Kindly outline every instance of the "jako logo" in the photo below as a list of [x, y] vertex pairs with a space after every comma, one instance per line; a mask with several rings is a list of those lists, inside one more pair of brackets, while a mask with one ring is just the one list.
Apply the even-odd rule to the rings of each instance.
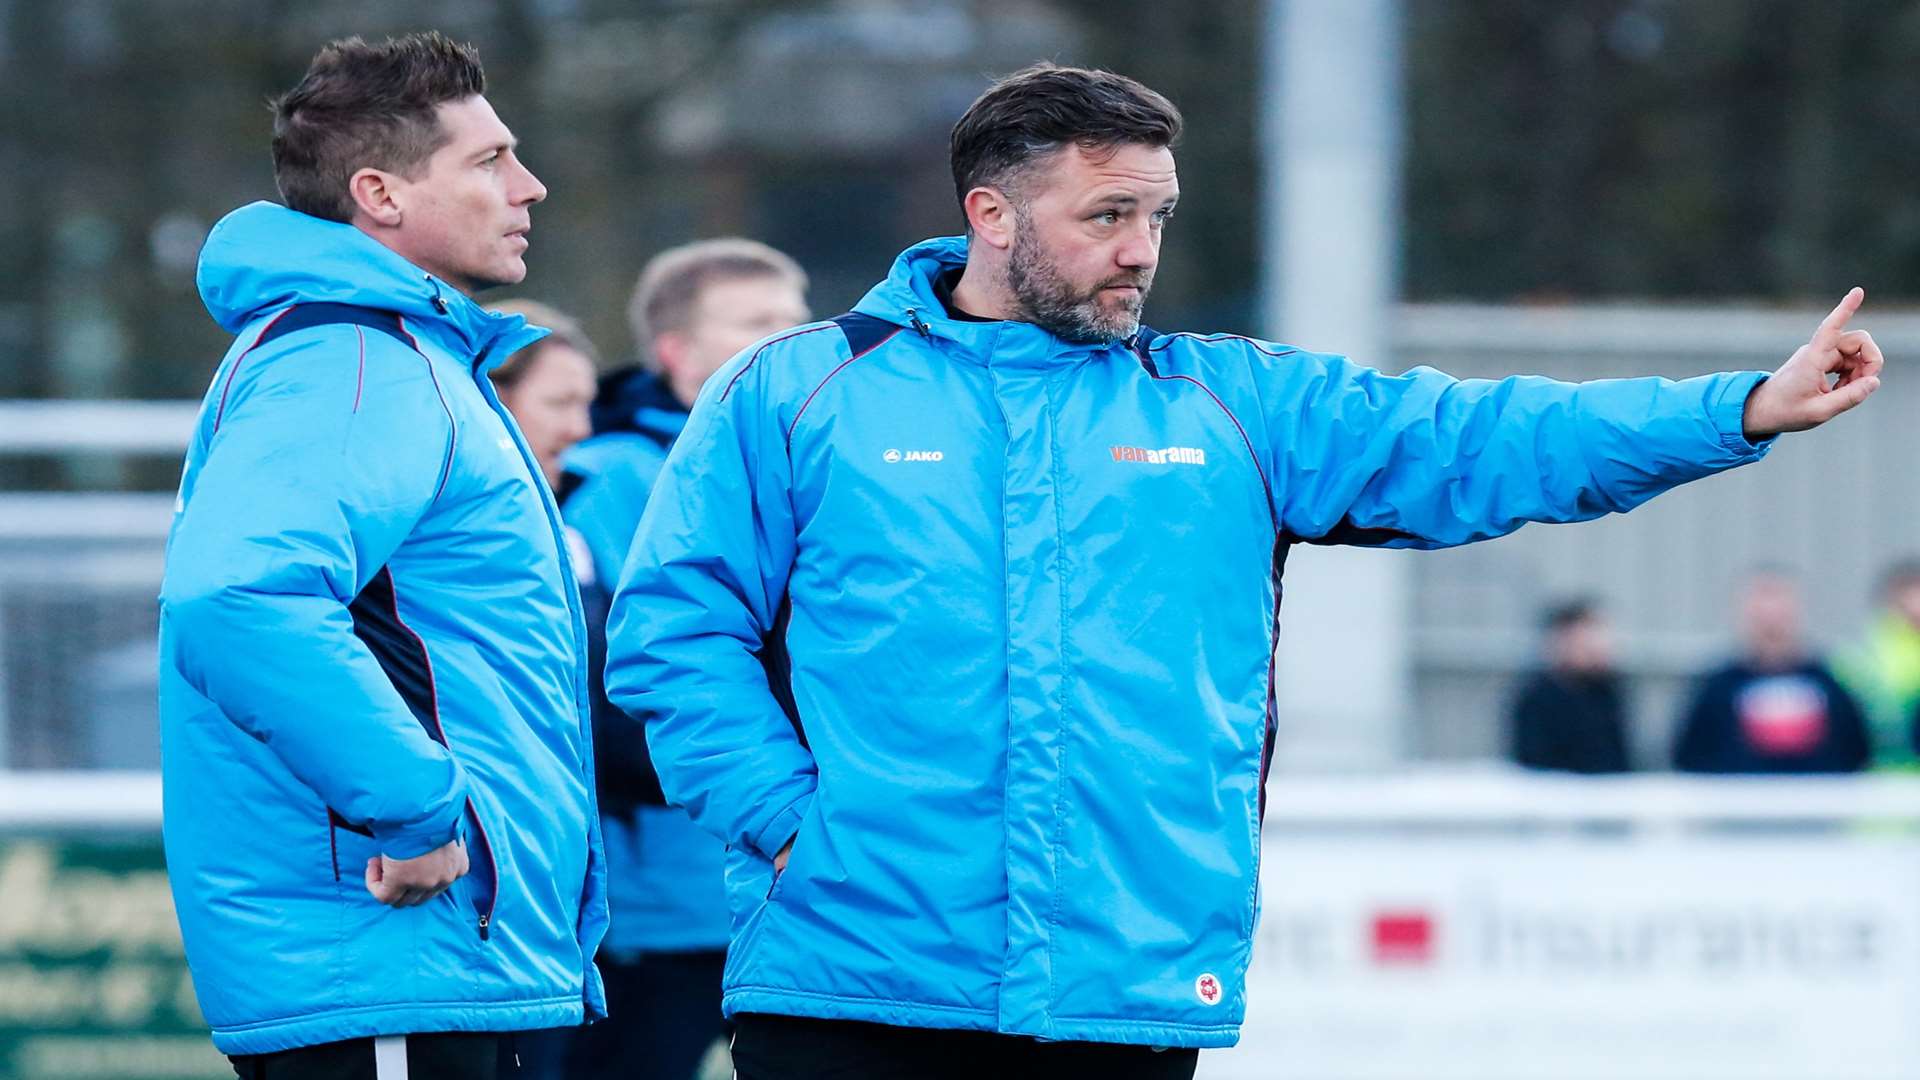
[[1173, 464], [1206, 465], [1206, 455], [1204, 450], [1190, 447], [1171, 447], [1156, 449], [1117, 445], [1109, 448], [1114, 461], [1155, 464]]
[[897, 449], [887, 449], [883, 455], [883, 460], [888, 463], [911, 462], [938, 462], [944, 459], [943, 452], [935, 450], [911, 450], [903, 452]]

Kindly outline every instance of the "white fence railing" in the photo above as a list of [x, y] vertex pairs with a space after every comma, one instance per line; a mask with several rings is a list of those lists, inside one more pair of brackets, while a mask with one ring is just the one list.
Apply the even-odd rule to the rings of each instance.
[[[1691, 777], [1667, 774], [1584, 777], [1526, 773], [1517, 770], [1440, 768], [1351, 777], [1274, 774], [1268, 786], [1265, 826], [1271, 833], [1331, 826], [1367, 829], [1478, 827], [1513, 824], [1628, 824], [1653, 827], [1700, 825], [1794, 827], [1808, 823], [1920, 823], [1920, 778], [1904, 776], [1760, 777]], [[161, 814], [159, 774], [146, 771], [0, 771], [0, 828], [108, 825], [159, 828]]]
[[198, 402], [98, 401], [0, 401], [0, 453], [59, 453], [75, 451], [174, 454], [185, 448], [198, 410]]

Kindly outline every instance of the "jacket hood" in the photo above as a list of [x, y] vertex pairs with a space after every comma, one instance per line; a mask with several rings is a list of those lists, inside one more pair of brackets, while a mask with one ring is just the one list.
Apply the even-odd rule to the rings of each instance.
[[672, 442], [685, 426], [689, 410], [672, 392], [664, 378], [637, 365], [631, 365], [605, 374], [600, 378], [595, 399], [591, 407], [592, 428], [595, 435], [619, 432], [642, 434], [664, 445]]
[[395, 312], [417, 329], [427, 329], [461, 352], [497, 363], [547, 334], [545, 330], [529, 326], [523, 316], [495, 314], [349, 224], [328, 221], [263, 200], [232, 211], [215, 226], [202, 249], [196, 279], [203, 302], [214, 319], [230, 333], [236, 333], [263, 314], [298, 303], [333, 302]]
[[909, 247], [897, 257], [887, 278], [872, 288], [854, 308], [855, 312], [912, 328], [915, 321], [944, 330], [961, 329], [974, 324], [951, 319], [937, 293], [936, 283], [944, 274], [965, 268], [969, 243], [964, 235], [929, 239]]

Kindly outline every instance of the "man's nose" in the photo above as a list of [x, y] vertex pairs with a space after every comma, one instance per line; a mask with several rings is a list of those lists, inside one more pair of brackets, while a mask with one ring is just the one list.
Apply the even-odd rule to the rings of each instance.
[[545, 186], [531, 170], [522, 165], [519, 170], [524, 175], [514, 202], [515, 206], [541, 202], [547, 197], [548, 191]]
[[1150, 225], [1133, 231], [1116, 254], [1116, 262], [1124, 269], [1136, 271], [1150, 271], [1157, 266], [1159, 246], [1159, 235]]

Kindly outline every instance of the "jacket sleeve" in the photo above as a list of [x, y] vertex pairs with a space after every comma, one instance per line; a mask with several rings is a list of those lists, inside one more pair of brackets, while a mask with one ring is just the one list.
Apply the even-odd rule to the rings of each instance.
[[1680, 381], [1645, 378], [1566, 383], [1535, 376], [1462, 381], [1424, 367], [1394, 377], [1337, 357], [1291, 354], [1261, 365], [1271, 383], [1261, 389], [1273, 454], [1283, 532], [1309, 542], [1433, 548], [1502, 536], [1530, 521], [1572, 522], [1631, 509], [1670, 487], [1760, 458], [1769, 447], [1745, 439], [1742, 418], [1746, 397], [1766, 376], [1759, 372], [1718, 374]]
[[765, 359], [751, 372], [752, 353], [744, 354], [708, 381], [652, 492], [613, 602], [606, 673], [607, 692], [613, 703], [644, 723], [653, 761], [667, 801], [685, 808], [696, 823], [736, 847], [745, 845], [770, 858], [794, 835], [816, 789], [816, 764], [775, 694], [767, 669], [783, 646], [774, 639], [797, 543], [790, 499], [791, 470], [773, 407], [761, 397], [758, 377], [773, 365]]
[[450, 451], [451, 423], [423, 360], [354, 325], [300, 331], [242, 359], [207, 434], [203, 460], [184, 485], [167, 556], [160, 601], [162, 623], [181, 676], [234, 723], [267, 746], [340, 817], [368, 828], [389, 857], [410, 859], [452, 840], [465, 802], [465, 776], [446, 749], [430, 737], [355, 630], [349, 604], [392, 555], [436, 497]]

